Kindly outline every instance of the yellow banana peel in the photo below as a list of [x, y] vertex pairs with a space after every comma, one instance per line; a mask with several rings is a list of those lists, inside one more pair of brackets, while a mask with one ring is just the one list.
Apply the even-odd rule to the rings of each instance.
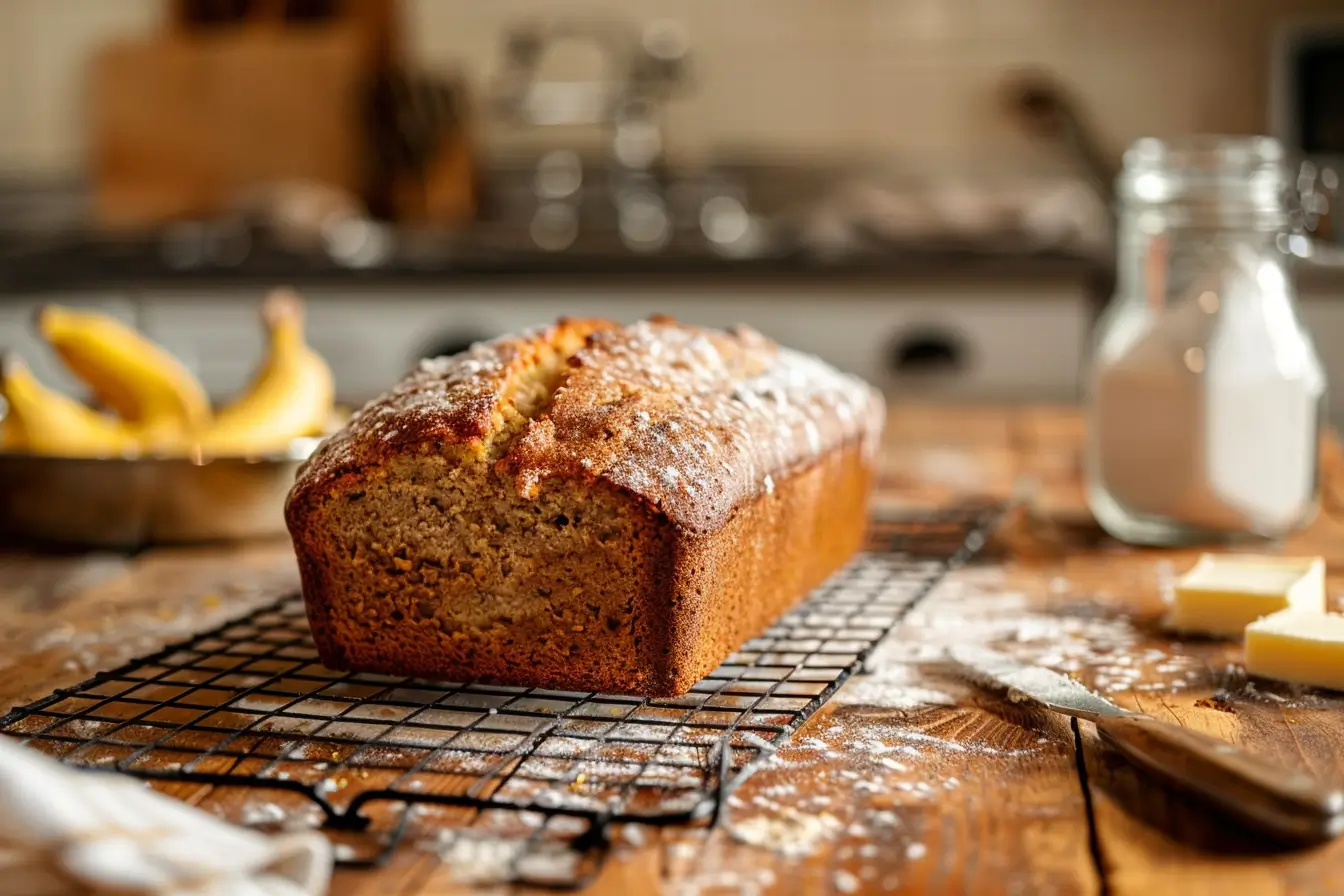
[[[15, 357], [5, 359], [0, 385], [17, 431], [22, 433], [22, 449], [36, 453], [70, 457], [116, 457], [140, 452], [141, 442], [135, 430], [117, 418], [97, 412], [71, 397], [47, 388], [37, 381], [27, 366]], [[12, 419], [6, 416], [6, 432]]]
[[206, 427], [211, 417], [209, 399], [199, 382], [176, 357], [125, 323], [103, 313], [50, 305], [38, 310], [37, 327], [71, 371], [91, 389], [98, 402], [115, 412], [123, 421], [162, 433], [174, 427], [180, 432], [191, 432]]
[[275, 290], [267, 298], [261, 311], [268, 337], [267, 355], [249, 387], [239, 398], [219, 410], [209, 425], [191, 440], [201, 455], [213, 456], [258, 454], [285, 451], [295, 438], [324, 433], [334, 409], [334, 381], [329, 365], [305, 343], [302, 301], [290, 290]]
[[21, 451], [26, 449], [27, 443], [26, 436], [17, 415], [8, 404], [6, 399], [5, 416], [0, 421], [0, 451]]
[[114, 411], [117, 416], [101, 413], [68, 396], [44, 387], [17, 357], [7, 358], [0, 367], [0, 390], [8, 409], [0, 408], [0, 449], [77, 457], [108, 457], [134, 454], [216, 456], [256, 455], [286, 451], [295, 438], [324, 434], [333, 427], [335, 413], [333, 376], [327, 363], [305, 342], [302, 300], [289, 290], [277, 290], [267, 297], [261, 312], [268, 339], [267, 355], [246, 391], [213, 416], [203, 388], [179, 361], [158, 345], [109, 315], [51, 305], [37, 315], [37, 327], [75, 375], [89, 385], [98, 403]]

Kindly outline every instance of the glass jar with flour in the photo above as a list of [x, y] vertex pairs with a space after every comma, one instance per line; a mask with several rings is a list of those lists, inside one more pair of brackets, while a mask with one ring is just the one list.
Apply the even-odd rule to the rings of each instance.
[[1289, 236], [1289, 176], [1279, 144], [1267, 138], [1202, 138], [1170, 142], [1144, 138], [1128, 150], [1117, 190], [1120, 203], [1117, 290], [1096, 331], [1088, 400], [1086, 483], [1089, 504], [1099, 523], [1116, 538], [1141, 544], [1173, 544], [1282, 536], [1306, 524], [1318, 505], [1318, 442], [1324, 408], [1325, 376], [1311, 339], [1298, 315], [1287, 250], [1301, 237]]

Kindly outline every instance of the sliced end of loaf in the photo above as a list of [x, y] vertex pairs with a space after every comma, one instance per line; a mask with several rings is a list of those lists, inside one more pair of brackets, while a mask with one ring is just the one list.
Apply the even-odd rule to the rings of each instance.
[[659, 688], [656, 680], [665, 666], [668, 633], [652, 623], [667, 616], [646, 605], [664, 593], [670, 556], [665, 529], [631, 497], [612, 488], [560, 483], [534, 499], [523, 499], [485, 460], [458, 464], [433, 455], [395, 459], [357, 490], [334, 495], [315, 509], [310, 532], [321, 533], [322, 541], [305, 546], [304, 591], [324, 598], [307, 604], [323, 661], [336, 667], [393, 672], [441, 679], [518, 680], [520, 663], [532, 680], [559, 688], [580, 680], [595, 689], [632, 692]]

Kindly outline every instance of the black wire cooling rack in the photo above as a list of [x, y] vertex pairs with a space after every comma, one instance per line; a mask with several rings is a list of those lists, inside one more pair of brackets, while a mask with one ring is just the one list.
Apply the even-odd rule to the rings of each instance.
[[944, 575], [980, 550], [1004, 508], [984, 506], [875, 519], [868, 550], [680, 698], [653, 699], [330, 671], [317, 660], [300, 598], [294, 594], [215, 629], [17, 709], [0, 719], [0, 730], [72, 766], [112, 769], [158, 783], [287, 792], [291, 801], [316, 807], [344, 865], [378, 864], [407, 833], [454, 832], [502, 816], [523, 835], [505, 858], [511, 880], [540, 885], [579, 886], [600, 868], [614, 823], [713, 824], [728, 793], [808, 719], [863, 662], [867, 654]]

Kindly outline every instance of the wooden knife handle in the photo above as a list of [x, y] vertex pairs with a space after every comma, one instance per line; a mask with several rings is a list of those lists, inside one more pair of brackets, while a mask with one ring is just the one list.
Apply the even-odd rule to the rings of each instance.
[[1144, 715], [1098, 718], [1095, 723], [1103, 741], [1137, 763], [1179, 787], [1193, 791], [1244, 822], [1287, 841], [1319, 841], [1335, 837], [1344, 830], [1344, 792], [1329, 788], [1307, 775], [1281, 768], [1232, 744], [1193, 730]]

